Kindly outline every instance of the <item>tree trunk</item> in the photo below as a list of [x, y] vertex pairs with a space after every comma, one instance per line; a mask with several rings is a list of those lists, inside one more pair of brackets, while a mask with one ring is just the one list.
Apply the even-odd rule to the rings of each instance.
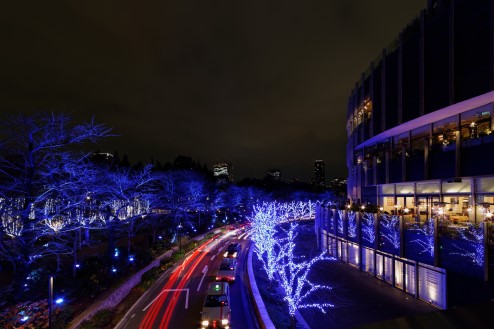
[[115, 241], [114, 226], [113, 222], [110, 220], [106, 223], [108, 223], [108, 245], [107, 256], [109, 263], [110, 267], [110, 271], [111, 271], [111, 267], [113, 263], [113, 258], [115, 250]]
[[290, 316], [291, 324], [291, 329], [295, 329], [295, 316], [293, 315]]
[[76, 278], [76, 273], [77, 255], [77, 245], [79, 234], [78, 235], [79, 230], [75, 230], [74, 232], [73, 251], [73, 278]]
[[129, 257], [131, 250], [131, 238], [132, 234], [129, 230], [128, 234], [127, 249], [127, 254]]
[[86, 244], [88, 244], [90, 240], [90, 232], [89, 227], [85, 227], [85, 240]]

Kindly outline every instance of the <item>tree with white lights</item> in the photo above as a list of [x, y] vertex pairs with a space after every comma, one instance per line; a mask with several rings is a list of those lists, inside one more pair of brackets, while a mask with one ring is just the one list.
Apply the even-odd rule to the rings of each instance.
[[[292, 327], [294, 327], [294, 317], [297, 310], [305, 308], [317, 308], [324, 312], [326, 307], [333, 307], [333, 304], [327, 303], [312, 303], [308, 301], [311, 294], [318, 290], [331, 290], [331, 287], [315, 284], [309, 280], [308, 276], [313, 264], [319, 261], [328, 260], [334, 260], [334, 258], [329, 258], [323, 253], [316, 257], [308, 261], [303, 261], [299, 262], [300, 257], [296, 257], [294, 253], [297, 224], [292, 223], [288, 232], [286, 232], [286, 237], [280, 237], [277, 233], [276, 226], [280, 223], [286, 220], [286, 212], [283, 210], [291, 208], [296, 205], [295, 203], [287, 204], [279, 204], [275, 202], [265, 202], [254, 207], [252, 223], [252, 238], [255, 243], [255, 250], [258, 257], [262, 263], [270, 281], [274, 280], [277, 275], [278, 275], [285, 294], [284, 300], [287, 302], [292, 322]], [[282, 209], [282, 219], [279, 218], [277, 210]]]
[[276, 269], [276, 264], [278, 256], [275, 250], [276, 241], [275, 237], [276, 231], [276, 225], [278, 224], [276, 204], [275, 202], [265, 203], [254, 205], [252, 223], [252, 239], [255, 243], [255, 251], [258, 258], [262, 263], [265, 270], [268, 276], [269, 280], [273, 280]]
[[277, 215], [279, 220], [283, 222], [288, 221], [291, 215], [292, 211], [292, 207], [289, 203], [283, 202], [285, 203], [279, 203], [277, 207]]
[[276, 264], [276, 273], [280, 276], [280, 281], [285, 293], [284, 300], [287, 302], [292, 322], [292, 328], [294, 328], [294, 319], [296, 311], [305, 308], [317, 308], [325, 314], [325, 308], [334, 307], [332, 303], [317, 303], [307, 302], [312, 293], [319, 290], [331, 290], [332, 288], [328, 286], [315, 284], [309, 280], [308, 276], [312, 267], [316, 262], [328, 260], [334, 260], [334, 258], [327, 257], [324, 252], [316, 257], [306, 261], [299, 261], [300, 257], [296, 257], [294, 252], [295, 248], [295, 239], [297, 235], [295, 232], [297, 224], [292, 223], [285, 239], [281, 239], [277, 244], [277, 249], [279, 253], [279, 259]]

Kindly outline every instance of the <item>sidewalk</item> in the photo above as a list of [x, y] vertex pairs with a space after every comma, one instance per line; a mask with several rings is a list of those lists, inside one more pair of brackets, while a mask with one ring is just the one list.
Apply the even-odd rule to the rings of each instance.
[[[322, 313], [318, 308], [300, 309], [300, 314], [310, 328], [316, 329], [320, 328], [331, 329], [347, 329], [402, 317], [438, 312], [438, 309], [412, 296], [342, 262], [335, 260], [315, 263], [309, 275], [309, 279], [314, 283], [333, 287], [330, 293], [326, 290], [312, 293], [309, 303], [333, 303], [335, 307], [326, 309], [326, 313]], [[313, 223], [299, 224], [296, 253], [301, 252], [308, 257], [312, 257], [320, 253], [317, 250], [313, 227]], [[259, 266], [254, 271], [264, 271]], [[268, 311], [271, 305], [266, 305]], [[414, 328], [413, 325], [406, 328]], [[398, 327], [395, 322], [394, 328]]]
[[391, 319], [428, 313], [437, 312], [438, 309], [408, 294], [346, 264], [339, 261], [316, 263], [311, 278], [315, 282], [333, 287], [331, 293], [320, 294], [314, 298], [314, 302], [321, 302], [325, 300], [335, 305], [335, 307], [328, 309], [326, 315], [315, 309], [305, 309], [300, 311], [311, 328], [336, 328], [340, 329], [351, 328]]

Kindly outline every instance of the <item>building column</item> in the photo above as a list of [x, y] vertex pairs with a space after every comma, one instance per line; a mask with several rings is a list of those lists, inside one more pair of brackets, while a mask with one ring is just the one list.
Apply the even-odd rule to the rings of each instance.
[[420, 13], [420, 23], [419, 46], [419, 112], [420, 116], [425, 115], [425, 21], [426, 11], [422, 10]]
[[405, 247], [404, 242], [404, 216], [402, 215], [398, 218], [400, 219], [399, 224], [400, 243], [399, 257], [404, 258], [404, 251]]
[[397, 103], [398, 109], [397, 107], [398, 113], [398, 124], [402, 124], [403, 122], [403, 36], [402, 32], [400, 32], [398, 42], [399, 42], [398, 51], [398, 74], [397, 80], [398, 78], [397, 85], [398, 83], [397, 90], [398, 94], [397, 97], [398, 105]]
[[[387, 129], [386, 124], [386, 89], [385, 87], [381, 87], [381, 131], [385, 131]], [[381, 86], [385, 86], [386, 84], [386, 50], [384, 49], [382, 53], [382, 57], [381, 76]]]
[[389, 176], [390, 158], [390, 144], [389, 142], [385, 150], [385, 160], [384, 158], [385, 164], [385, 183], [388, 184], [389, 182]]
[[490, 81], [489, 82], [490, 90], [494, 90], [494, 2], [490, 1], [491, 6], [490, 7], [490, 20], [489, 24], [490, 36], [489, 41], [490, 39], [489, 52], [489, 70], [490, 74], [489, 77]]
[[405, 182], [406, 180], [406, 168], [407, 170], [406, 161], [406, 157], [407, 147], [406, 145], [402, 145], [401, 148], [401, 169], [402, 182]]
[[448, 20], [449, 18], [449, 27], [448, 25], [449, 33], [449, 59], [448, 57], [449, 63], [449, 84], [448, 88], [449, 104], [450, 105], [455, 103], [455, 97], [454, 93], [455, 85], [455, 73], [454, 69], [455, 65], [455, 59], [454, 52], [455, 54], [454, 25], [455, 0], [451, 0], [449, 6], [450, 10]]
[[461, 121], [459, 113], [457, 116], [457, 129], [455, 139], [456, 144], [455, 151], [455, 178], [461, 177], [461, 125]]
[[377, 172], [378, 168], [377, 163], [377, 156], [373, 156], [373, 170], [372, 185], [377, 185]]
[[439, 236], [438, 232], [439, 228], [439, 223], [438, 216], [434, 216], [434, 261], [434, 265], [435, 267], [439, 267], [439, 247], [440, 249], [439, 242]]

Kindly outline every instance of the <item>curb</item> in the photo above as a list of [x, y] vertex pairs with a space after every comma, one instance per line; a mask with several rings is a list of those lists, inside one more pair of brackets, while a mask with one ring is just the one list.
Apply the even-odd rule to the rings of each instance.
[[[263, 323], [261, 323], [262, 328], [271, 329], [271, 328], [276, 329], [270, 318], [261, 296], [258, 289], [253, 272], [252, 263], [252, 255], [254, 247], [254, 242], [249, 251], [248, 260], [248, 271], [252, 294], [254, 298], [259, 315]], [[297, 309], [295, 316], [297, 323], [305, 329], [311, 329], [303, 317]], [[283, 289], [282, 287], [277, 289]]]
[[261, 322], [260, 324], [262, 328], [271, 329], [276, 329], [270, 318], [266, 308], [259, 292], [255, 279], [252, 266], [252, 255], [254, 246], [253, 244], [249, 251], [248, 258], [248, 265], [247, 263], [249, 282], [251, 287], [251, 291], [254, 298], [256, 308], [258, 312], [257, 312], [260, 318]]

